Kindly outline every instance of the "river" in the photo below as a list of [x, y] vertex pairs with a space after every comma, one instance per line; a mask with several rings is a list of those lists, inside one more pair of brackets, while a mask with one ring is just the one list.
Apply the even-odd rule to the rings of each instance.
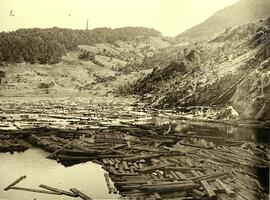
[[25, 175], [28, 177], [15, 186], [20, 187], [42, 189], [37, 186], [43, 184], [69, 191], [70, 188], [76, 188], [94, 199], [118, 199], [119, 195], [115, 194], [109, 194], [104, 176], [105, 171], [101, 167], [100, 165], [90, 162], [80, 164], [69, 167], [65, 167], [54, 160], [48, 159], [46, 157], [47, 153], [39, 149], [30, 149], [22, 153], [15, 153], [12, 155], [9, 153], [1, 154], [0, 157], [0, 199], [3, 200], [56, 200], [64, 200], [73, 199], [75, 198], [64, 196], [58, 196], [47, 194], [35, 193], [24, 191], [13, 190], [5, 191], [2, 189], [21, 176]]
[[[213, 119], [216, 114], [215, 110], [210, 108], [203, 112], [200, 109], [190, 113], [178, 113], [172, 110], [165, 110], [147, 109], [139, 104], [135, 105], [133, 101], [112, 100], [105, 102], [103, 100], [95, 101], [85, 98], [78, 98], [54, 99], [46, 98], [38, 99], [13, 98], [0, 100], [0, 116], [2, 119], [1, 129], [6, 130], [13, 130], [18, 128], [49, 127], [63, 129], [84, 129], [105, 128], [111, 125], [122, 125], [146, 123], [154, 124], [159, 126], [164, 124], [171, 125], [177, 133], [184, 132], [188, 135], [213, 136], [213, 138], [217, 136], [222, 139], [207, 140], [217, 145], [224, 143], [224, 137], [233, 141], [241, 140], [247, 142], [252, 142], [269, 145], [269, 123], [263, 122], [247, 122], [217, 121]], [[12, 155], [8, 153], [4, 153], [0, 154], [0, 186], [2, 189], [21, 176], [26, 174], [27, 178], [18, 184], [17, 187], [36, 188], [41, 184], [47, 185], [65, 190], [72, 188], [77, 188], [94, 199], [117, 199], [122, 198], [116, 194], [109, 194], [104, 176], [105, 172], [100, 165], [89, 162], [68, 167], [65, 167], [55, 161], [46, 158], [47, 153], [39, 149], [32, 148], [22, 153], [15, 153]], [[21, 191], [11, 190], [8, 191], [0, 190], [0, 199], [13, 200], [63, 200], [72, 199], [71, 197], [63, 196], [58, 196]], [[266, 176], [264, 171], [261, 176]]]

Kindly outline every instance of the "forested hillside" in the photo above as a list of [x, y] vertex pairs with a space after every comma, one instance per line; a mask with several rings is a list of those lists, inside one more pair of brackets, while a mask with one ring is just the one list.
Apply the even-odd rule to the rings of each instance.
[[152, 36], [159, 36], [161, 33], [153, 29], [140, 27], [130, 27], [113, 29], [107, 28], [99, 28], [91, 30], [75, 30], [58, 28], [54, 27], [55, 28], [41, 29], [37, 28], [31, 29], [21, 29], [11, 32], [4, 32], [0, 33], [0, 63], [6, 62], [9, 63], [13, 63], [28, 62], [32, 64], [35, 63], [39, 63], [43, 64], [47, 63], [51, 64], [59, 62], [60, 57], [68, 51], [75, 50], [78, 45], [92, 45], [98, 43], [113, 43], [117, 41], [125, 41], [143, 39]]

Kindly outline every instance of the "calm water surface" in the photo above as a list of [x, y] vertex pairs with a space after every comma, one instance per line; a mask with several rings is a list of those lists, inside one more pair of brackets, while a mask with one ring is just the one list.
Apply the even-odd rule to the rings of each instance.
[[16, 153], [12, 155], [8, 153], [0, 154], [0, 200], [7, 200], [61, 200], [78, 199], [62, 195], [54, 195], [34, 193], [31, 192], [14, 190], [5, 191], [2, 189], [21, 176], [25, 175], [28, 177], [15, 186], [20, 187], [42, 189], [38, 187], [41, 183], [47, 185], [61, 189], [68, 190], [71, 188], [76, 188], [94, 199], [118, 199], [120, 195], [114, 194], [109, 194], [108, 191], [104, 176], [104, 171], [101, 166], [90, 162], [81, 164], [66, 168], [58, 163], [54, 160], [46, 159], [47, 152], [37, 149], [31, 149], [21, 153]]

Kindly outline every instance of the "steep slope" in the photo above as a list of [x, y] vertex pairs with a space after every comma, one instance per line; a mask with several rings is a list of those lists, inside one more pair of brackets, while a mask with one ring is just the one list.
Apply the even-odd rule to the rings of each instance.
[[241, 0], [233, 5], [225, 8], [217, 12], [206, 20], [206, 21], [198, 25], [191, 28], [178, 36], [178, 38], [186, 38], [194, 40], [204, 40], [213, 37], [219, 33], [223, 32], [227, 28], [232, 28], [250, 22], [254, 22], [266, 18], [270, 16], [270, 0]]
[[205, 105], [203, 106], [216, 105], [222, 106], [229, 105], [233, 105], [239, 113], [241, 118], [250, 119], [269, 119], [270, 117], [266, 110], [269, 109], [269, 86], [270, 76], [269, 78], [270, 35], [269, 31], [270, 27], [270, 19], [259, 22], [246, 24], [231, 30], [227, 30], [207, 43], [199, 43], [188, 49], [183, 50], [183, 57], [177, 60], [169, 65], [159, 69], [156, 69], [144, 79], [138, 81], [133, 87], [134, 92], [148, 97], [148, 100], [152, 106], [163, 108], [169, 108], [183, 106]]
[[241, 113], [243, 118], [250, 119], [250, 118], [260, 120], [266, 119], [270, 119], [270, 17], [265, 24], [259, 29], [257, 33], [252, 40], [251, 45], [255, 46], [258, 50], [256, 59], [259, 60], [259, 66], [251, 73], [240, 83], [230, 101], [231, 104]]
[[146, 37], [134, 40], [132, 39], [127, 41], [117, 40], [112, 43], [98, 43], [91, 45], [80, 45], [73, 51], [66, 52], [66, 55], [59, 58], [59, 63], [55, 64], [30, 64], [25, 62], [14, 64], [6, 64], [0, 67], [0, 96], [71, 96], [106, 95], [109, 93], [113, 93], [115, 89], [127, 82], [135, 81], [140, 77], [150, 72], [146, 70], [135, 70], [125, 69], [132, 64], [141, 63], [146, 57], [150, 57], [157, 53], [160, 49], [168, 47], [169, 43], [164, 41], [162, 37]]

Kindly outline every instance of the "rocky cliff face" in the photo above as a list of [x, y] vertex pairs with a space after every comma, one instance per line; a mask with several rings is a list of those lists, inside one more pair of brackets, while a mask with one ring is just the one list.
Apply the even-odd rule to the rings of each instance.
[[231, 104], [241, 113], [241, 117], [245, 119], [250, 119], [263, 120], [270, 119], [270, 18], [258, 30], [256, 34], [252, 39], [252, 45], [256, 46], [258, 49], [256, 56], [259, 61], [258, 65], [254, 71], [250, 74], [240, 83], [231, 100]]
[[[189, 48], [189, 50], [184, 50], [183, 56], [177, 63], [184, 63], [179, 65], [172, 64], [155, 71], [144, 79], [137, 82], [134, 87], [136, 92], [140, 94], [150, 93], [148, 100], [152, 106], [163, 108], [169, 108], [181, 106], [189, 106], [202, 105], [207, 106], [215, 105], [224, 106], [231, 105], [239, 113], [239, 117], [243, 119], [250, 119], [263, 120], [270, 119], [269, 112], [269, 95], [270, 73], [269, 69], [270, 25], [270, 19], [258, 22], [247, 24], [233, 29], [227, 30], [218, 36], [206, 43], [199, 43]], [[188, 55], [195, 50], [194, 56], [191, 60]], [[170, 71], [174, 65], [174, 71], [165, 76], [166, 72]], [[185, 70], [181, 70], [183, 65]]]
[[270, 65], [265, 69], [261, 68], [261, 69], [255, 71], [247, 77], [245, 79], [238, 87], [231, 100], [231, 103], [236, 110], [240, 113], [240, 117], [244, 119], [248, 119], [263, 120], [270, 119]]

